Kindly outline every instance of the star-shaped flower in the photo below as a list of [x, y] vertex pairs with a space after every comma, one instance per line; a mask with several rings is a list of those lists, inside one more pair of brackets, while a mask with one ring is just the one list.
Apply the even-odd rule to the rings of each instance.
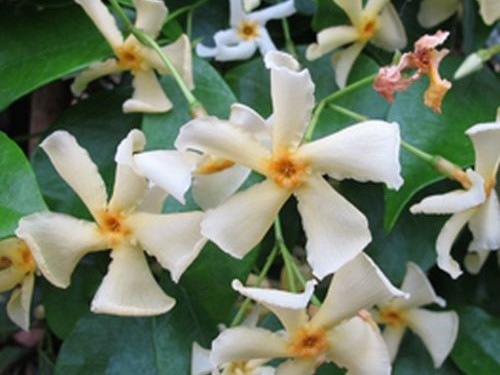
[[[435, 26], [447, 19], [457, 12], [460, 14], [463, 12], [462, 3], [460, 0], [422, 0], [417, 18], [419, 22], [423, 27], [430, 28]], [[478, 0], [479, 6], [479, 12], [485, 24], [492, 25], [496, 20], [500, 19], [500, 2], [497, 0]]]
[[[385, 182], [390, 188], [399, 188], [402, 184], [399, 161], [399, 125], [376, 120], [358, 124], [316, 141], [304, 144], [303, 137], [309, 121], [314, 103], [314, 85], [307, 70], [298, 72], [298, 63], [289, 55], [277, 51], [266, 54], [265, 62], [271, 70], [271, 87], [274, 112], [272, 116], [272, 144], [260, 142], [255, 135], [231, 123], [214, 118], [196, 119], [187, 124], [181, 130], [175, 145], [181, 150], [192, 149], [241, 164], [267, 177], [264, 181], [236, 194], [219, 206], [206, 212], [202, 224], [202, 233], [234, 257], [241, 258], [260, 242], [276, 217], [281, 207], [292, 194], [298, 198], [298, 207], [308, 239], [306, 247], [309, 262], [316, 276], [322, 278], [340, 268], [343, 264], [352, 259], [372, 240], [365, 216], [330, 186], [322, 175], [327, 174], [337, 179], [352, 178], [362, 181]], [[248, 108], [249, 120], [264, 126], [264, 120]], [[240, 110], [247, 108], [240, 104]]]
[[402, 292], [394, 288], [372, 261], [365, 254], [361, 254], [344, 266], [334, 275], [326, 297], [322, 305], [313, 316], [309, 316], [306, 307], [313, 292], [315, 281], [308, 282], [304, 293], [296, 294], [274, 290], [245, 287], [237, 280], [233, 281], [233, 288], [243, 295], [256, 301], [270, 310], [280, 321], [286, 331], [274, 333], [262, 328], [237, 327], [224, 330], [212, 343], [212, 363], [218, 366], [230, 363], [255, 359], [289, 358], [278, 366], [276, 375], [304, 375], [313, 374], [316, 368], [325, 361], [332, 361], [341, 367], [347, 368], [349, 373], [373, 375], [390, 373], [390, 361], [385, 344], [376, 325], [367, 313], [357, 313], [362, 309], [369, 308], [378, 302], [387, 300], [395, 296], [404, 296]]
[[212, 57], [220, 61], [240, 60], [247, 59], [253, 55], [258, 47], [263, 56], [268, 52], [276, 49], [265, 26], [268, 21], [272, 19], [280, 19], [291, 15], [296, 12], [293, 0], [287, 0], [283, 2], [255, 12], [247, 13], [243, 7], [243, 0], [230, 0], [230, 29], [219, 31], [214, 35], [215, 47], [208, 47], [200, 43], [196, 48], [197, 54], [202, 57]]
[[30, 320], [30, 311], [33, 289], [35, 280], [36, 264], [26, 243], [18, 238], [13, 237], [0, 241], [0, 294], [13, 289], [7, 307], [7, 313], [10, 319], [23, 329], [28, 331]]
[[336, 26], [327, 28], [319, 32], [317, 36], [317, 42], [309, 46], [306, 53], [307, 59], [311, 60], [316, 59], [337, 48], [349, 44], [350, 46], [333, 54], [332, 61], [336, 76], [336, 81], [339, 87], [344, 87], [354, 62], [368, 42], [389, 51], [403, 48], [407, 43], [405, 31], [397, 12], [389, 0], [369, 0], [363, 9], [361, 0], [333, 0], [337, 5], [345, 11], [353, 26]]
[[[127, 100], [123, 105], [123, 112], [164, 112], [171, 108], [172, 104], [165, 94], [156, 76], [155, 71], [162, 75], [170, 73], [154, 50], [141, 44], [133, 34], [124, 39], [116, 24], [115, 19], [101, 0], [74, 0], [80, 4], [109, 43], [116, 57], [100, 62], [95, 63], [77, 77], [71, 87], [73, 93], [78, 94], [85, 90], [89, 82], [106, 75], [126, 71], [130, 71], [133, 76], [134, 93], [132, 98]], [[156, 38], [167, 16], [167, 9], [161, 0], [132, 0], [137, 12], [135, 26], [151, 37]], [[190, 89], [193, 85], [190, 40], [183, 34], [177, 41], [161, 49], [179, 72]]]
[[475, 170], [467, 170], [468, 180], [464, 189], [456, 190], [449, 193], [431, 196], [410, 208], [412, 213], [444, 214], [453, 214], [445, 224], [438, 236], [436, 244], [438, 266], [449, 274], [456, 279], [462, 272], [459, 265], [450, 255], [452, 245], [462, 228], [468, 223], [474, 239], [469, 246], [465, 264], [470, 272], [477, 273], [480, 269], [490, 251], [500, 249], [500, 205], [495, 187], [498, 168], [500, 161], [500, 122], [479, 124], [468, 129], [466, 133], [471, 139], [475, 150]]
[[[57, 171], [83, 201], [96, 222], [78, 219], [60, 213], [44, 212], [32, 214], [21, 219], [16, 234], [26, 242], [31, 250], [40, 270], [49, 281], [58, 287], [65, 288], [70, 284], [70, 277], [79, 260], [86, 254], [100, 250], [111, 249], [111, 264], [92, 302], [91, 311], [121, 315], [154, 315], [163, 313], [171, 309], [176, 301], [166, 295], [156, 282], [148, 266], [144, 251], [156, 258], [161, 265], [170, 271], [173, 280], [177, 281], [198, 254], [205, 242], [200, 233], [201, 212], [192, 212], [169, 214], [159, 214], [163, 197], [156, 189], [148, 194], [148, 185], [145, 178], [136, 174], [129, 166], [122, 164], [117, 165], [113, 194], [108, 203], [105, 185], [94, 164], [85, 150], [79, 146], [74, 137], [65, 131], [57, 131], [44, 140], [41, 146], [48, 155]], [[133, 151], [141, 151], [146, 143], [143, 134], [133, 129], [120, 145], [116, 156], [117, 160], [130, 158]], [[176, 171], [189, 176], [191, 168], [179, 166]], [[159, 213], [147, 212], [152, 209]]]
[[383, 335], [388, 347], [392, 362], [395, 359], [402, 339], [407, 327], [420, 337], [429, 351], [436, 368], [440, 367], [452, 349], [458, 333], [458, 316], [454, 311], [440, 312], [426, 310], [419, 307], [434, 303], [444, 307], [445, 301], [436, 295], [430, 283], [418, 266], [412, 263], [408, 263], [406, 276], [401, 287], [402, 291], [409, 293], [409, 299], [397, 298], [378, 305], [378, 310], [374, 315], [375, 320], [379, 323], [386, 325]]

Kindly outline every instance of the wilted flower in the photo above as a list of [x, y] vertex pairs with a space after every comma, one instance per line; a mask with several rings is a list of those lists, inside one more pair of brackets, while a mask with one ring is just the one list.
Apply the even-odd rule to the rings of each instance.
[[[274, 112], [272, 116], [272, 145], [262, 142], [252, 133], [232, 124], [215, 118], [195, 119], [181, 129], [176, 145], [180, 150], [192, 149], [246, 166], [267, 177], [264, 181], [234, 195], [221, 205], [206, 212], [202, 224], [202, 233], [234, 257], [241, 258], [260, 242], [272, 224], [283, 204], [293, 194], [298, 198], [298, 206], [308, 239], [306, 247], [308, 258], [315, 275], [320, 278], [335, 271], [359, 253], [371, 240], [366, 217], [330, 186], [321, 175], [328, 174], [338, 179], [353, 178], [362, 181], [385, 182], [390, 188], [398, 188], [402, 184], [399, 161], [399, 125], [380, 121], [366, 121], [314, 142], [303, 144], [303, 136], [309, 121], [314, 102], [314, 85], [307, 70], [297, 72], [298, 64], [291, 56], [278, 52], [269, 52], [265, 59], [267, 66], [271, 68], [272, 96]], [[251, 121], [264, 127], [264, 120], [254, 112], [242, 105], [238, 110], [247, 112]]]
[[[429, 86], [424, 94], [424, 101], [425, 105], [431, 108], [437, 113], [441, 113], [441, 104], [445, 94], [452, 87], [449, 81], [441, 79], [438, 69], [442, 58], [450, 52], [446, 49], [438, 50], [434, 49], [448, 38], [449, 32], [438, 31], [433, 35], [425, 35], [415, 42], [414, 51], [403, 54], [397, 66], [382, 67], [374, 82], [373, 86], [375, 90], [389, 101], [393, 102], [395, 92], [404, 91], [413, 83], [426, 74], [429, 78]], [[411, 70], [415, 72], [410, 77], [404, 74], [406, 70]]]
[[36, 264], [26, 243], [18, 238], [8, 238], [0, 241], [0, 293], [13, 289], [7, 307], [7, 313], [10, 319], [23, 329], [28, 331], [30, 320], [30, 311], [33, 289], [35, 280]]
[[306, 308], [314, 289], [315, 282], [311, 281], [307, 283], [304, 293], [296, 294], [275, 290], [244, 287], [238, 280], [233, 281], [233, 287], [243, 295], [260, 303], [274, 313], [283, 325], [285, 332], [271, 332], [263, 328], [235, 327], [223, 331], [212, 343], [212, 361], [216, 366], [242, 361], [257, 359], [290, 358], [278, 366], [276, 374], [280, 375], [301, 374], [312, 374], [321, 363], [331, 361], [355, 374], [377, 375], [390, 373], [390, 361], [385, 344], [376, 325], [367, 313], [357, 314], [359, 310], [373, 306], [377, 302], [405, 294], [393, 287], [372, 261], [362, 253], [344, 266], [334, 275], [326, 297], [322, 305], [312, 317], [308, 315]]
[[[123, 112], [164, 112], [171, 108], [172, 104], [166, 96], [156, 76], [155, 71], [161, 74], [166, 74], [170, 72], [153, 49], [145, 46], [137, 40], [135, 36], [131, 35], [124, 39], [113, 17], [101, 0], [74, 0], [81, 5], [109, 43], [116, 57], [100, 62], [95, 63], [77, 77], [71, 87], [72, 91], [76, 94], [81, 93], [91, 81], [103, 76], [124, 71], [130, 71], [133, 76], [134, 93], [132, 98], [127, 100], [123, 105]], [[167, 16], [167, 9], [161, 0], [133, 0], [137, 13], [135, 26], [152, 38], [156, 38]], [[161, 48], [186, 82], [189, 88], [193, 87], [191, 56], [191, 50], [189, 40], [186, 35], [182, 35], [176, 42]]]
[[[419, 22], [423, 27], [430, 28], [435, 26], [442, 22], [456, 13], [462, 13], [463, 11], [462, 0], [422, 0], [417, 18]], [[479, 6], [479, 12], [484, 21], [487, 25], [491, 25], [500, 18], [500, 2], [497, 0], [478, 0]]]
[[374, 313], [374, 317], [377, 322], [386, 325], [383, 334], [392, 362], [395, 359], [402, 339], [407, 327], [422, 339], [430, 353], [436, 368], [440, 367], [443, 362], [450, 352], [456, 339], [458, 331], [458, 316], [454, 311], [444, 312], [436, 312], [419, 308], [432, 303], [437, 303], [441, 307], [445, 306], [445, 301], [436, 295], [430, 283], [418, 266], [412, 263], [407, 263], [407, 272], [400, 290], [409, 293], [410, 298], [396, 298], [385, 303], [378, 304], [378, 311]]
[[474, 239], [469, 246], [465, 264], [469, 271], [475, 273], [479, 271], [487, 256], [490, 251], [500, 249], [500, 206], [495, 188], [497, 171], [500, 161], [500, 122], [495, 123], [485, 123], [476, 125], [467, 130], [466, 134], [470, 136], [474, 146], [476, 162], [474, 170], [467, 170], [468, 179], [464, 184], [464, 190], [456, 190], [449, 193], [428, 197], [410, 208], [412, 213], [444, 214], [453, 214], [451, 218], [446, 222], [437, 239], [436, 245], [438, 266], [456, 279], [462, 272], [458, 264], [450, 255], [452, 245], [462, 228], [468, 223]]
[[268, 21], [272, 19], [280, 19], [291, 15], [296, 12], [293, 0], [287, 0], [281, 3], [251, 13], [247, 13], [243, 6], [242, 0], [229, 0], [230, 8], [230, 29], [219, 31], [214, 35], [215, 47], [208, 47], [202, 44], [198, 44], [196, 48], [197, 54], [202, 57], [213, 57], [217, 60], [221, 61], [240, 60], [246, 59], [252, 56], [258, 48], [263, 56], [268, 52], [276, 49], [265, 26]]
[[[167, 215], [159, 213], [165, 195], [152, 190], [154, 196], [148, 195], [148, 186], [145, 178], [136, 174], [128, 165], [117, 164], [113, 194], [108, 203], [105, 185], [94, 164], [85, 150], [79, 146], [74, 137], [64, 131], [57, 131], [44, 140], [41, 146], [48, 155], [57, 171], [83, 201], [95, 220], [94, 222], [74, 218], [65, 214], [47, 212], [37, 213], [22, 218], [16, 232], [29, 246], [40, 270], [49, 281], [58, 287], [65, 288], [70, 284], [70, 277], [79, 260], [86, 254], [112, 248], [109, 268], [92, 302], [91, 311], [121, 315], [154, 315], [164, 313], [172, 308], [175, 301], [166, 295], [156, 282], [148, 266], [144, 252], [155, 257], [162, 266], [170, 271], [173, 280], [177, 281], [198, 254], [205, 241], [200, 234], [201, 212], [176, 213]], [[120, 145], [116, 156], [117, 160], [130, 158], [132, 152], [142, 150], [145, 143], [143, 133], [133, 129]], [[189, 175], [191, 168], [178, 168], [177, 172]], [[148, 212], [152, 208], [155, 212]]]
[[310, 60], [316, 59], [337, 48], [352, 43], [349, 47], [334, 53], [332, 61], [336, 76], [336, 81], [339, 87], [345, 87], [349, 73], [357, 57], [368, 42], [389, 51], [403, 48], [407, 43], [405, 31], [397, 12], [389, 0], [369, 0], [363, 9], [361, 0], [334, 0], [334, 2], [346, 12], [353, 26], [336, 26], [327, 28], [319, 32], [317, 36], [317, 43], [310, 45], [307, 50], [306, 57]]

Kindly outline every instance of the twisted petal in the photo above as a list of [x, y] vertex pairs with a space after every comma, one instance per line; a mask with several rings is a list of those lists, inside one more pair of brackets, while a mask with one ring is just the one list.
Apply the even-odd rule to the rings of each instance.
[[437, 259], [437, 266], [447, 273], [454, 279], [461, 275], [462, 272], [457, 262], [451, 257], [450, 253], [453, 243], [461, 230], [467, 222], [474, 214], [476, 210], [474, 209], [470, 209], [455, 214], [446, 222], [438, 236], [436, 243]]
[[298, 200], [298, 205], [307, 239], [306, 248], [309, 262], [315, 275], [320, 279], [337, 270], [362, 251], [365, 246], [372, 240], [368, 227], [368, 223], [364, 215], [336, 191], [320, 176], [316, 175], [307, 179], [304, 186], [297, 190], [295, 194]]
[[410, 211], [414, 214], [420, 213], [437, 214], [445, 214], [461, 212], [463, 211], [477, 206], [485, 201], [486, 197], [484, 190], [484, 183], [482, 177], [477, 173], [469, 169], [467, 172], [469, 179], [472, 183], [472, 187], [468, 190], [456, 190], [448, 193], [431, 196], [424, 199], [420, 202], [410, 207]]
[[217, 45], [216, 49], [215, 60], [221, 61], [246, 60], [252, 56], [255, 52], [257, 48], [257, 44], [253, 39], [248, 41], [240, 41], [233, 45]]
[[75, 95], [79, 95], [85, 90], [89, 83], [101, 77], [123, 71], [123, 67], [122, 69], [115, 58], [111, 58], [101, 62], [97, 62], [92, 64], [85, 70], [78, 75], [75, 79], [71, 86], [71, 90]]
[[391, 362], [394, 362], [398, 352], [400, 344], [406, 330], [406, 327], [403, 325], [388, 325], [384, 328], [383, 335], [384, 341], [385, 341]]
[[91, 311], [95, 313], [102, 313], [126, 316], [145, 316], [158, 315], [169, 311], [175, 305], [175, 300], [165, 294], [163, 290], [159, 287], [152, 274], [147, 264], [145, 256], [141, 250], [132, 246], [122, 245], [111, 252], [112, 261], [109, 266], [108, 271], [97, 291], [91, 306]]
[[215, 47], [208, 47], [202, 44], [203, 43], [198, 43], [196, 46], [196, 54], [201, 57], [206, 58], [211, 58], [216, 56], [217, 52], [217, 48]]
[[212, 342], [212, 346], [211, 361], [217, 366], [227, 363], [238, 361], [244, 361], [258, 358], [261, 359], [269, 359], [287, 356], [287, 344], [286, 340], [282, 335], [260, 328], [251, 328], [240, 326], [239, 327], [231, 328], [224, 331]]
[[363, 16], [362, 7], [362, 0], [334, 0], [335, 3], [346, 12], [346, 13], [354, 26], [357, 26], [361, 24]]
[[484, 179], [486, 184], [496, 175], [500, 161], [500, 149], [498, 146], [500, 143], [500, 122], [494, 123], [485, 123], [476, 125], [467, 130], [466, 133], [471, 139], [473, 143], [475, 152], [475, 169]]
[[202, 347], [195, 342], [194, 341], [192, 346], [191, 367], [191, 375], [208, 375], [212, 373], [213, 367], [212, 363], [210, 361], [210, 351]]
[[371, 120], [348, 127], [334, 134], [302, 146], [299, 151], [301, 157], [307, 160], [321, 172], [325, 172], [337, 179], [352, 178], [362, 181], [385, 182], [389, 188], [398, 189], [403, 183], [400, 173], [401, 169], [399, 161], [400, 136], [398, 124], [375, 120]]
[[407, 309], [411, 309], [433, 303], [435, 303], [443, 307], [446, 303], [443, 299], [436, 295], [431, 284], [422, 270], [415, 264], [410, 261], [407, 265], [407, 270], [401, 289], [405, 292], [409, 293], [409, 299], [402, 299], [398, 300], [398, 306]]
[[107, 195], [105, 186], [96, 166], [92, 161], [87, 151], [80, 146], [72, 135], [65, 131], [56, 131], [46, 138], [40, 145], [47, 154], [59, 175], [64, 179], [81, 199], [95, 218], [106, 206], [107, 202]]
[[430, 28], [435, 26], [447, 19], [457, 12], [460, 6], [460, 0], [442, 0], [438, 1], [434, 0], [422, 0], [417, 18], [419, 23], [426, 28]]
[[253, 12], [247, 15], [247, 19], [254, 21], [261, 25], [263, 25], [267, 22], [272, 19], [279, 19], [287, 17], [295, 13], [296, 11], [294, 4], [294, 0], [288, 0], [255, 12]]
[[474, 274], [478, 274], [483, 266], [491, 251], [486, 250], [478, 251], [471, 250], [469, 246], [469, 251], [466, 255], [464, 259], [464, 264], [469, 273]]
[[266, 28], [264, 27], [259, 27], [259, 32], [258, 30], [259, 37], [255, 39], [255, 42], [262, 56], [265, 56], [268, 52], [277, 50], [276, 49], [276, 47], [271, 38]]
[[240, 23], [245, 17], [246, 15], [245, 11], [243, 8], [243, 0], [231, 0], [229, 1], [230, 9], [230, 25], [233, 27], [237, 27]]
[[391, 371], [390, 359], [383, 339], [376, 325], [366, 322], [359, 317], [355, 317], [333, 328], [328, 335], [329, 346], [328, 357], [341, 367], [347, 368], [349, 374], [366, 375], [389, 375]]
[[30, 319], [30, 310], [35, 278], [34, 274], [30, 272], [24, 279], [20, 287], [15, 289], [12, 293], [9, 301], [7, 304], [7, 313], [10, 319], [25, 331], [29, 331]]
[[500, 205], [496, 191], [492, 190], [488, 199], [477, 209], [475, 214], [470, 218], [469, 227], [473, 235], [473, 241], [470, 246], [472, 249], [483, 250], [493, 250], [500, 249]]
[[479, 12], [484, 21], [488, 25], [492, 25], [496, 20], [500, 19], [500, 3], [495, 0], [478, 0], [480, 8]]
[[313, 318], [311, 323], [317, 326], [333, 326], [344, 320], [353, 317], [360, 309], [368, 309], [377, 303], [380, 303], [394, 297], [406, 297], [407, 295], [392, 285], [382, 272], [368, 256], [360, 254], [353, 260], [349, 262], [338, 271], [334, 276], [325, 299], [322, 306]]
[[36, 213], [25, 217], [20, 220], [16, 234], [26, 242], [32, 253], [41, 272], [50, 282], [60, 288], [69, 287], [71, 275], [79, 260], [87, 253], [98, 250], [105, 249], [107, 245], [100, 233], [97, 224], [78, 219], [62, 214], [45, 212], [43, 213]]
[[172, 108], [172, 104], [165, 94], [153, 70], [149, 70], [145, 71], [139, 71], [135, 73], [133, 81], [134, 90], [133, 97], [124, 102], [123, 107], [124, 113], [141, 112], [149, 113], [164, 112]]
[[312, 44], [307, 48], [306, 57], [309, 60], [314, 60], [335, 49], [352, 42], [356, 41], [358, 36], [356, 28], [349, 26], [334, 26], [321, 30], [317, 35], [317, 42]]
[[300, 71], [298, 62], [289, 55], [281, 52], [270, 52], [265, 57], [265, 63], [267, 68], [271, 70], [271, 93], [273, 105], [273, 135], [272, 139], [273, 145], [273, 153], [285, 150], [295, 150], [301, 142], [305, 131], [311, 116], [311, 113], [314, 106], [314, 85], [307, 69]]
[[280, 364], [276, 370], [275, 375], [314, 375], [317, 365], [313, 359], [292, 359]]
[[193, 149], [203, 153], [226, 159], [245, 166], [264, 174], [265, 170], [262, 160], [270, 158], [270, 151], [257, 141], [255, 136], [249, 132], [213, 117], [201, 119], [196, 119], [183, 126], [175, 143], [176, 148], [185, 151], [188, 149]]
[[237, 193], [221, 205], [206, 212], [202, 222], [202, 233], [219, 246], [222, 250], [239, 259], [245, 255], [256, 245], [260, 242], [278, 214], [280, 209], [290, 195], [289, 191], [278, 187], [275, 183], [269, 180], [265, 180], [242, 192]]
[[154, 39], [157, 37], [166, 19], [168, 11], [163, 1], [159, 0], [133, 0], [134, 6], [136, 10], [136, 15], [135, 26], [147, 34]]
[[366, 43], [364, 42], [357, 42], [343, 50], [335, 53], [332, 57], [332, 65], [335, 71], [336, 77], [336, 82], [339, 87], [342, 88], [346, 86], [348, 76], [353, 65], [355, 61], [361, 52], [364, 47]]
[[115, 49], [123, 43], [123, 37], [116, 24], [115, 19], [101, 0], [74, 0], [81, 5], [87, 14], [92, 20], [96, 26], [106, 39], [113, 49]]
[[232, 124], [240, 127], [253, 134], [268, 134], [269, 128], [264, 119], [255, 111], [251, 108], [245, 105], [239, 103], [231, 104], [231, 111], [230, 116], [228, 121]]
[[238, 279], [232, 281], [232, 288], [244, 296], [252, 299], [261, 304], [271, 311], [278, 317], [290, 337], [307, 322], [306, 308], [311, 297], [314, 292], [316, 281], [308, 281], [304, 292], [299, 294], [287, 292], [279, 290], [260, 288], [248, 287], [244, 287]]
[[379, 47], [391, 51], [402, 49], [407, 43], [407, 39], [404, 27], [398, 14], [397, 11], [391, 3], [389, 3], [379, 16], [378, 21], [380, 25], [376, 33], [372, 38], [370, 42]]
[[198, 255], [206, 241], [200, 234], [200, 224], [202, 217], [202, 212], [195, 211], [165, 215], [138, 212], [129, 218], [128, 222], [136, 236], [137, 239], [147, 253], [155, 257], [164, 268], [170, 271], [172, 279], [177, 282], [182, 274]]
[[453, 346], [457, 336], [459, 323], [458, 316], [455, 312], [437, 312], [420, 309], [414, 309], [407, 312], [406, 316], [409, 326], [423, 341], [430, 353], [436, 368], [440, 367], [450, 352]]

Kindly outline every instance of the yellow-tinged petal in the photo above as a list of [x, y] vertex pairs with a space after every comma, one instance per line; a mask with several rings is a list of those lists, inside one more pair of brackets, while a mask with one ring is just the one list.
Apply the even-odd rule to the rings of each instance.
[[492, 25], [496, 20], [500, 19], [500, 3], [496, 0], [478, 0], [480, 9], [479, 8], [479, 12], [484, 21], [488, 25]]
[[383, 337], [387, 347], [388, 352], [390, 357], [391, 363], [394, 362], [398, 352], [400, 344], [406, 330], [406, 326], [402, 325], [386, 325], [383, 331]]
[[336, 82], [339, 87], [342, 88], [346, 86], [347, 80], [351, 69], [355, 61], [361, 52], [367, 42], [357, 42], [343, 50], [337, 52], [332, 55], [332, 65], [335, 71], [336, 77]]
[[471, 139], [474, 145], [475, 157], [475, 170], [483, 177], [485, 184], [489, 184], [492, 179], [495, 179], [500, 161], [500, 147], [497, 146], [500, 144], [500, 122], [492, 122], [478, 124], [468, 129], [466, 133]]
[[139, 29], [143, 31], [151, 37], [155, 39], [160, 31], [167, 17], [168, 11], [163, 0], [133, 0], [134, 6], [136, 10], [136, 15], [135, 26]]
[[355, 41], [358, 37], [356, 28], [352, 26], [334, 26], [321, 30], [317, 35], [317, 42], [310, 45], [309, 46], [306, 52], [306, 58], [309, 60], [314, 60], [335, 49], [347, 44]]
[[123, 107], [124, 113], [141, 112], [150, 113], [165, 112], [172, 108], [172, 104], [165, 94], [153, 70], [141, 71], [136, 72], [133, 80], [134, 92], [132, 98], [124, 102]]
[[30, 313], [31, 303], [35, 279], [34, 273], [29, 273], [24, 279], [21, 285], [13, 291], [7, 305], [7, 313], [10, 319], [25, 331], [29, 331], [30, 319]]
[[111, 58], [101, 62], [97, 62], [92, 64], [86, 69], [82, 72], [78, 74], [71, 86], [71, 90], [75, 95], [79, 95], [85, 90], [89, 83], [101, 77], [112, 74], [118, 73], [123, 71], [123, 67], [119, 65], [117, 60], [115, 58]]
[[397, 303], [398, 307], [404, 308], [408, 309], [423, 306], [428, 304], [435, 303], [443, 307], [446, 305], [445, 301], [436, 294], [431, 284], [422, 270], [415, 264], [410, 261], [407, 265], [407, 270], [401, 289], [405, 292], [409, 293], [409, 299], [398, 299]]
[[397, 11], [390, 2], [384, 9], [378, 17], [378, 29], [370, 40], [371, 43], [388, 51], [395, 51], [404, 48], [407, 43], [407, 39], [405, 30]]
[[419, 23], [426, 28], [430, 28], [435, 26], [442, 22], [456, 13], [461, 5], [459, 0], [422, 0], [417, 18]]

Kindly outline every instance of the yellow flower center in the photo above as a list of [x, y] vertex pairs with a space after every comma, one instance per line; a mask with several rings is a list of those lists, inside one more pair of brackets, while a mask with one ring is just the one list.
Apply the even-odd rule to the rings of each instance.
[[137, 43], [132, 41], [125, 44], [121, 46], [115, 51], [118, 58], [118, 62], [119, 66], [125, 70], [130, 70], [131, 72], [135, 72], [146, 69], [145, 61], [140, 51], [141, 47]]
[[110, 246], [111, 247], [119, 243], [126, 238], [131, 234], [131, 230], [124, 224], [125, 216], [120, 212], [111, 212], [105, 209], [101, 214], [98, 221], [99, 226], [101, 234], [105, 236]]
[[292, 339], [289, 345], [289, 352], [295, 357], [299, 357], [307, 359], [316, 358], [328, 349], [328, 344], [326, 340], [326, 334], [324, 329], [319, 329], [301, 328]]
[[251, 375], [253, 371], [253, 368], [249, 368], [247, 362], [245, 361], [241, 361], [237, 362], [234, 362], [230, 363], [228, 367], [225, 369], [224, 373], [230, 374], [241, 375]]
[[267, 165], [268, 177], [272, 179], [278, 186], [288, 189], [294, 189], [300, 187], [303, 183], [308, 170], [308, 164], [305, 162], [296, 158], [294, 154], [287, 151], [280, 153], [269, 161]]
[[194, 174], [201, 175], [206, 175], [211, 174], [222, 171], [233, 166], [235, 163], [229, 160], [215, 157], [209, 156], [203, 160], [199, 163], [197, 168]]
[[238, 28], [238, 32], [239, 36], [245, 40], [249, 40], [253, 39], [258, 36], [258, 26], [256, 22], [243, 20]]
[[403, 326], [407, 324], [406, 317], [405, 317], [403, 312], [397, 309], [391, 308], [382, 308], [380, 311], [380, 321], [385, 324], [393, 326]]
[[371, 39], [376, 32], [378, 28], [378, 24], [376, 19], [374, 18], [368, 18], [363, 21], [360, 28], [358, 30], [358, 36], [361, 41], [367, 41]]
[[494, 175], [489, 181], [485, 182], [484, 187], [485, 193], [488, 198], [490, 196], [492, 191], [496, 184], [496, 179]]

